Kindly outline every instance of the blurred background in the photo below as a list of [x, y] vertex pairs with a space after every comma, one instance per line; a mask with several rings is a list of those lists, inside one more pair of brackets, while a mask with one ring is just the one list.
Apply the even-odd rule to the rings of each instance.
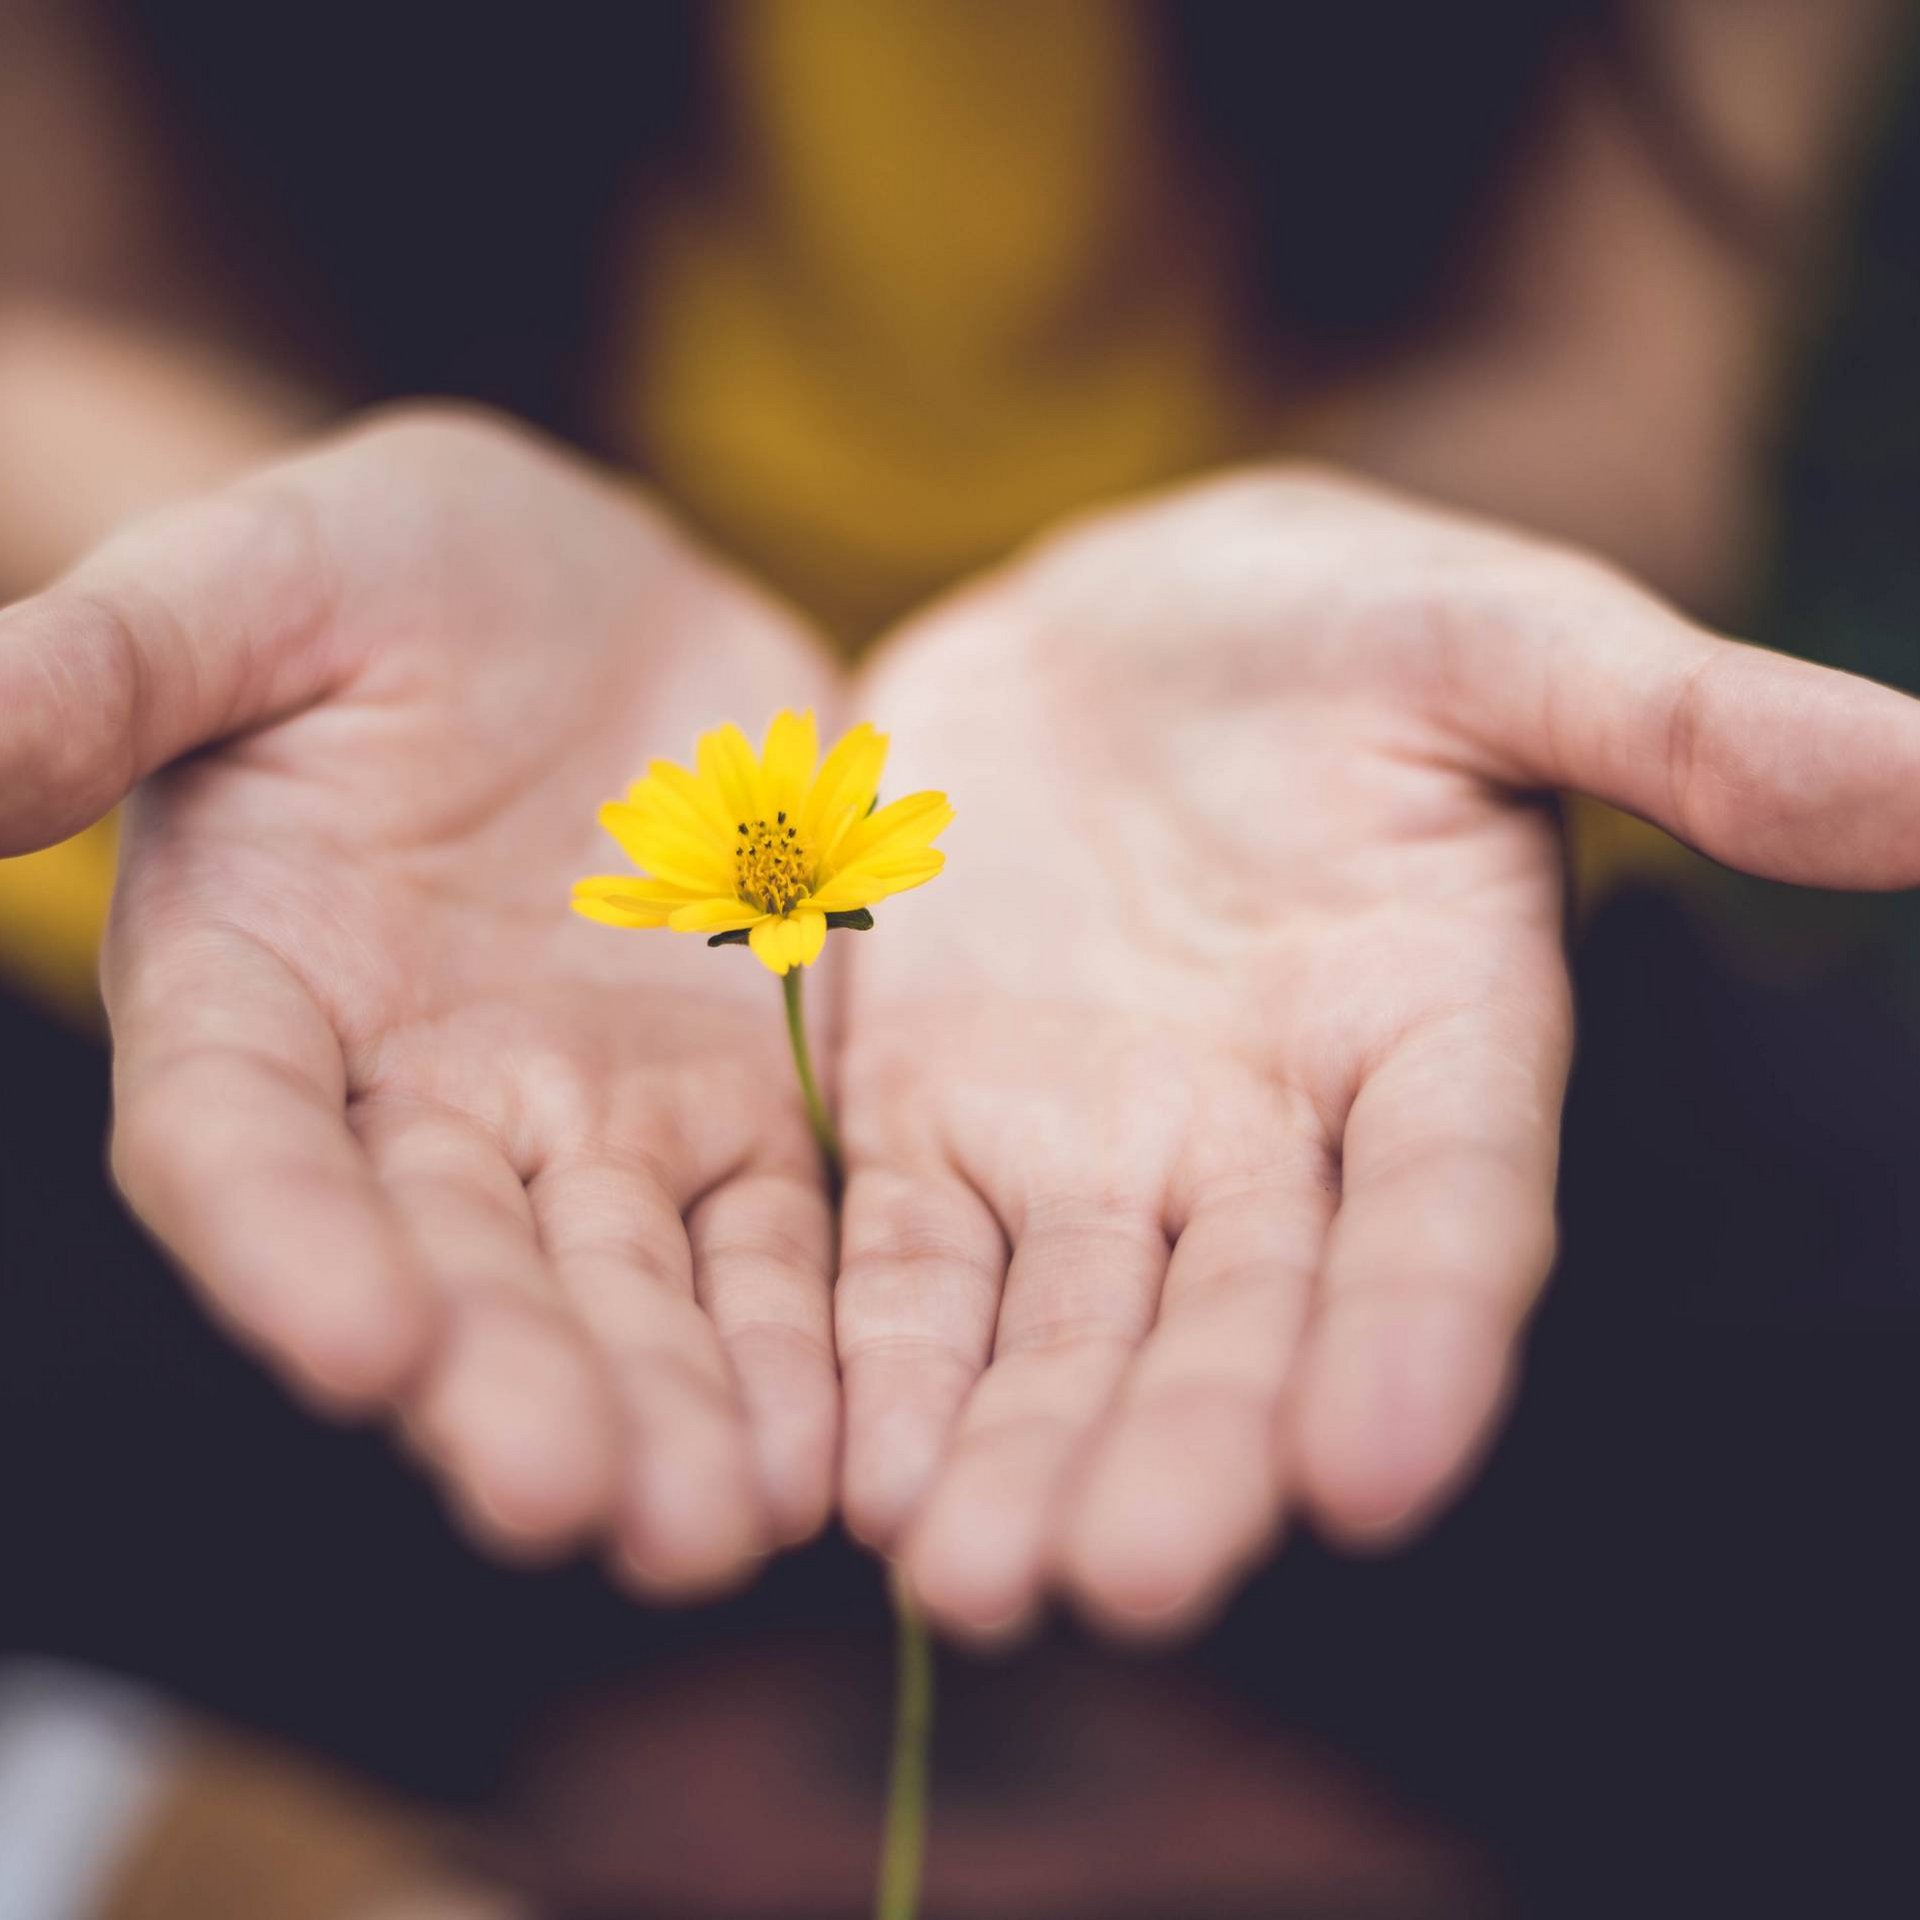
[[[131, 512], [215, 481], [365, 403], [431, 391], [507, 406], [642, 476], [858, 650], [902, 611], [1083, 503], [1261, 452], [1327, 456], [1599, 546], [1709, 619], [1920, 693], [1920, 75], [1911, 9], [1859, 0], [1309, 6], [810, 0], [609, 9], [290, 8], [0, 0], [0, 599], [33, 590]], [[1367, 1564], [1295, 1540], [1197, 1646], [1147, 1660], [1061, 1628], [1011, 1661], [947, 1663], [931, 1910], [1032, 1920], [1912, 1910], [1916, 1582], [1908, 1563], [1920, 1395], [1920, 904], [1814, 896], [1729, 877], [1632, 821], [1575, 810], [1581, 1048], [1566, 1128], [1563, 1265], [1538, 1322], [1518, 1410], [1479, 1486], [1422, 1545]], [[476, 1559], [382, 1437], [313, 1423], [205, 1323], [120, 1209], [102, 1174], [107, 1065], [90, 972], [113, 859], [109, 827], [0, 874], [0, 1920], [397, 1920], [397, 1916], [823, 1917], [864, 1910], [879, 1797], [889, 1646], [878, 1572], [838, 1540], [776, 1564], [750, 1595], [693, 1613], [649, 1615], [584, 1568], [513, 1574]]]

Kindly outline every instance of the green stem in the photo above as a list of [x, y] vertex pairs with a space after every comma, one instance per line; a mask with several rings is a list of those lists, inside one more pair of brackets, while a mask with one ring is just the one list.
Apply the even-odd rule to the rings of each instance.
[[[877, 1920], [915, 1920], [919, 1906], [927, 1816], [934, 1701], [934, 1660], [927, 1630], [897, 1578], [891, 1583], [897, 1642], [896, 1706], [875, 1914]], [[801, 970], [793, 967], [782, 978], [791, 1049], [812, 1132], [829, 1169], [836, 1195], [844, 1181], [844, 1159], [837, 1133], [812, 1068], [801, 997]]]
[[926, 1627], [897, 1579], [892, 1583], [897, 1645], [896, 1706], [881, 1859], [875, 1909], [876, 1920], [915, 1920], [919, 1905], [929, 1796], [930, 1748], [934, 1709], [934, 1660]]
[[844, 1179], [844, 1158], [834, 1124], [823, 1099], [812, 1066], [801, 999], [802, 970], [794, 966], [782, 977], [788, 1031], [797, 1073], [813, 1135], [829, 1167], [836, 1194]]

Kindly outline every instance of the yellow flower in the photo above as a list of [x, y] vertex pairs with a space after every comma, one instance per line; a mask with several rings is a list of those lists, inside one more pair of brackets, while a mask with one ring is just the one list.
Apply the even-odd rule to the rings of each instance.
[[598, 818], [642, 872], [639, 876], [595, 876], [575, 883], [572, 905], [584, 917], [617, 927], [661, 927], [707, 935], [712, 945], [744, 940], [776, 975], [817, 960], [830, 925], [868, 927], [872, 903], [935, 877], [945, 860], [930, 844], [952, 820], [954, 811], [943, 794], [925, 791], [874, 808], [888, 742], [868, 723], [851, 729], [821, 762], [814, 715], [784, 711], [773, 718], [758, 756], [739, 728], [730, 724], [700, 737], [694, 770], [656, 760], [623, 801], [603, 805]]

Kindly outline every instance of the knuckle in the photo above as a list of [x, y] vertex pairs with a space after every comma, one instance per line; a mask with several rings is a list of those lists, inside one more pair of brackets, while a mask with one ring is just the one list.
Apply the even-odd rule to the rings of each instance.
[[1697, 840], [1700, 784], [1699, 775], [1712, 729], [1717, 686], [1714, 672], [1717, 656], [1707, 653], [1684, 675], [1669, 705], [1664, 743], [1664, 766], [1669, 805], [1675, 827], [1684, 839]]
[[778, 1218], [770, 1217], [734, 1223], [725, 1229], [707, 1233], [701, 1249], [708, 1266], [723, 1265], [736, 1269], [751, 1268], [782, 1281], [818, 1281], [824, 1264], [823, 1249], [818, 1237]]
[[860, 1192], [858, 1212], [849, 1211], [849, 1240], [845, 1263], [847, 1270], [870, 1265], [922, 1269], [974, 1264], [980, 1257], [984, 1237], [969, 1208], [929, 1184], [889, 1178], [869, 1180]]
[[[826, 1330], [786, 1319], [763, 1316], [720, 1325], [722, 1337], [738, 1366], [743, 1361], [749, 1370], [763, 1366], [778, 1373], [790, 1391], [795, 1378], [807, 1378], [823, 1365], [831, 1370], [835, 1358], [832, 1342]], [[789, 1410], [797, 1406], [812, 1421], [831, 1420], [831, 1408], [789, 1395]]]
[[849, 1376], [870, 1370], [905, 1371], [925, 1382], [935, 1376], [947, 1376], [958, 1390], [973, 1381], [984, 1363], [984, 1352], [963, 1352], [948, 1336], [928, 1328], [882, 1323], [842, 1333], [835, 1346], [843, 1369]]

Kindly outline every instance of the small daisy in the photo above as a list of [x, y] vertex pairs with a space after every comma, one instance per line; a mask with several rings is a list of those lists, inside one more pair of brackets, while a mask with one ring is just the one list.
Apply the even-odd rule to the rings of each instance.
[[821, 761], [814, 715], [784, 711], [773, 718], [759, 755], [738, 727], [730, 724], [700, 737], [694, 770], [655, 760], [624, 800], [603, 805], [599, 820], [641, 871], [638, 876], [594, 876], [574, 884], [574, 911], [603, 924], [705, 934], [713, 945], [745, 942], [768, 969], [781, 976], [818, 959], [830, 926], [869, 928], [873, 903], [929, 881], [941, 871], [945, 857], [930, 844], [953, 819], [953, 808], [942, 793], [923, 791], [875, 808], [888, 741], [869, 724], [856, 725]]

